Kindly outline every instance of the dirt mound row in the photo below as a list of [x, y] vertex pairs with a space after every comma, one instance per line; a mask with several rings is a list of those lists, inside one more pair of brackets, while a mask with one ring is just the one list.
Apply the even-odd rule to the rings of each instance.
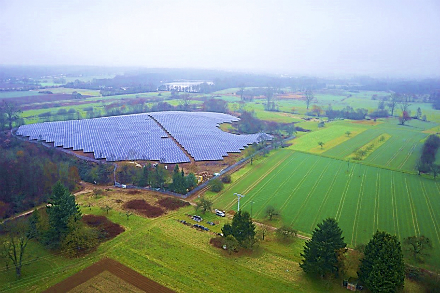
[[132, 200], [124, 204], [124, 208], [133, 210], [150, 218], [158, 217], [164, 214], [164, 210], [162, 208], [155, 206], [153, 206], [148, 203], [144, 200]]
[[114, 223], [109, 220], [104, 216], [88, 215], [83, 215], [82, 220], [87, 226], [95, 228], [99, 231], [99, 235], [102, 240], [109, 240], [115, 237], [125, 231], [123, 227], [118, 224]]
[[191, 205], [187, 202], [179, 199], [178, 198], [166, 197], [167, 198], [160, 199], [158, 202], [158, 204], [168, 210], [176, 210], [182, 207]]

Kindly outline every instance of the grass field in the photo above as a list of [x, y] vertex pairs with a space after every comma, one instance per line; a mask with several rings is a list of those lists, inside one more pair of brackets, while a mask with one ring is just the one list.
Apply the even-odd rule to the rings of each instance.
[[[435, 247], [440, 247], [440, 183], [414, 175], [353, 163], [289, 150], [280, 150], [250, 167], [249, 165], [233, 177], [233, 182], [217, 195], [209, 194], [213, 199], [215, 208], [230, 210], [237, 208], [237, 200], [233, 193], [240, 193], [246, 195], [241, 201], [241, 207], [250, 212], [252, 207], [253, 218], [262, 220], [265, 216], [265, 207], [272, 205], [281, 212], [284, 222], [307, 234], [311, 233], [317, 223], [328, 217], [335, 217], [339, 222], [347, 242], [352, 247], [367, 242], [377, 229], [384, 230], [396, 235], [401, 239], [414, 235], [427, 235], [433, 242]], [[440, 250], [437, 249], [428, 264], [438, 269], [440, 262]]]
[[[23, 268], [22, 280], [15, 280], [13, 269], [6, 270], [3, 266], [0, 272], [0, 292], [40, 292], [106, 256], [118, 261], [151, 279], [178, 292], [230, 292], [232, 287], [235, 292], [246, 292], [250, 289], [259, 292], [273, 292], [273, 287], [278, 292], [345, 292], [345, 288], [341, 287], [338, 281], [330, 282], [309, 280], [299, 267], [300, 253], [305, 241], [298, 239], [293, 242], [284, 244], [276, 241], [270, 241], [271, 235], [256, 248], [254, 252], [230, 256], [224, 251], [210, 246], [209, 241], [213, 234], [199, 231], [179, 223], [176, 219], [189, 219], [186, 213], [194, 214], [194, 207], [188, 207], [155, 219], [147, 219], [134, 215], [127, 220], [124, 213], [117, 210], [111, 210], [108, 216], [111, 220], [124, 226], [126, 231], [115, 238], [101, 245], [98, 250], [84, 257], [71, 259], [58, 255], [51, 254], [39, 245], [32, 242], [29, 247], [29, 254]], [[99, 207], [99, 200], [95, 200], [93, 208], [83, 210], [84, 213], [105, 214]], [[219, 218], [212, 213], [203, 215], [204, 221], [219, 221], [224, 224], [228, 219]], [[212, 228], [219, 233], [221, 224]]]

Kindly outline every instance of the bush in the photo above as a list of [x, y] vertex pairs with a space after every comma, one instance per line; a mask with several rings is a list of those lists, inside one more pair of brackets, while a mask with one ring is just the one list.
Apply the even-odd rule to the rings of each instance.
[[222, 182], [227, 184], [230, 183], [231, 183], [231, 175], [229, 174], [227, 174], [223, 176], [221, 180]]
[[224, 187], [223, 182], [216, 178], [216, 179], [211, 180], [209, 184], [210, 186], [210, 190], [214, 192], [220, 192]]

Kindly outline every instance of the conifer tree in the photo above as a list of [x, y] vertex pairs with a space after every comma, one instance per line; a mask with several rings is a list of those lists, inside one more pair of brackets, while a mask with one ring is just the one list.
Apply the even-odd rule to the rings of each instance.
[[362, 283], [372, 292], [396, 292], [398, 289], [403, 287], [405, 274], [404, 269], [403, 255], [400, 243], [396, 236], [393, 236], [386, 232], [377, 231], [365, 248], [364, 255], [359, 268], [358, 276]]
[[318, 225], [313, 232], [312, 238], [306, 242], [303, 253], [300, 255], [304, 258], [300, 266], [308, 274], [324, 277], [330, 274], [338, 276], [339, 271], [343, 266], [340, 260], [340, 255], [346, 251], [346, 244], [342, 235], [342, 230], [340, 229], [336, 220], [331, 218], [328, 218]]
[[71, 218], [74, 221], [79, 221], [81, 218], [81, 213], [79, 207], [75, 202], [75, 198], [64, 186], [59, 180], [55, 185], [47, 207], [47, 211], [49, 218], [49, 230], [47, 235], [47, 241], [49, 245], [53, 248], [57, 248], [59, 245], [62, 238], [69, 233], [68, 223]]

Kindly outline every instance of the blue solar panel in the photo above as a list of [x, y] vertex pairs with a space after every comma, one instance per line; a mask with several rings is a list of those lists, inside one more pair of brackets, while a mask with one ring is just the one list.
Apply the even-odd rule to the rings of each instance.
[[21, 126], [17, 131], [18, 135], [28, 136], [30, 140], [43, 140], [47, 142], [53, 142], [55, 146], [88, 152], [93, 152], [95, 158], [110, 161], [135, 160], [156, 160], [165, 163], [181, 163], [190, 161], [186, 155], [172, 139], [168, 136], [167, 131], [196, 161], [215, 160], [221, 160], [231, 152], [238, 153], [248, 145], [261, 140], [271, 140], [270, 136], [266, 134], [237, 135], [224, 132], [217, 127], [222, 123], [238, 121], [238, 118], [227, 114], [206, 112], [186, 112], [171, 111], [167, 112], [157, 112], [109, 117], [91, 119], [51, 122]]

